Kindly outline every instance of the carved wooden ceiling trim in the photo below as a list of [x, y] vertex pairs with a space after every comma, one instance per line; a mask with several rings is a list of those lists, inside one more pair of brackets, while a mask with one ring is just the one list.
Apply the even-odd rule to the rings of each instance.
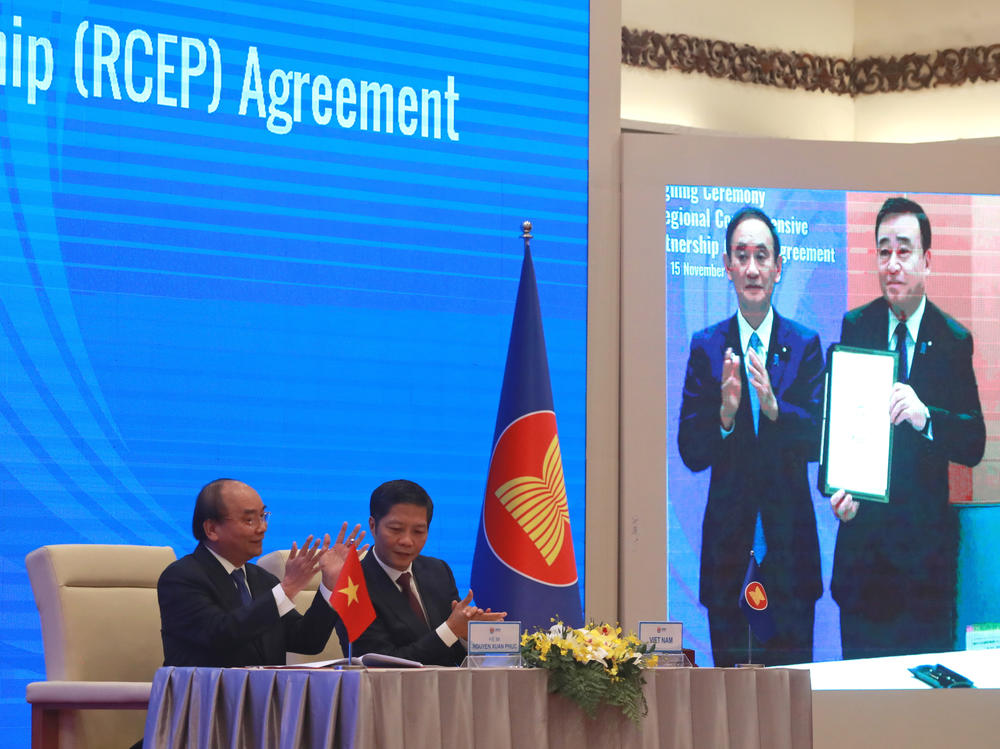
[[712, 77], [793, 90], [819, 91], [852, 96], [901, 91], [914, 91], [942, 86], [956, 86], [979, 81], [1000, 81], [1000, 44], [940, 50], [929, 54], [910, 53], [899, 57], [870, 57], [858, 60], [778, 50], [766, 50], [749, 45], [702, 38], [683, 34], [665, 34], [622, 27], [621, 63], [632, 66], [704, 74]]

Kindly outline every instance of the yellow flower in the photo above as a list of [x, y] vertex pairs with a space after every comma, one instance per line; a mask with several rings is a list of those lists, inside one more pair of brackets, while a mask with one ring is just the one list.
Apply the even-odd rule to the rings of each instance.
[[[529, 655], [530, 662], [555, 672], [576, 673], [570, 678], [577, 683], [588, 682], [598, 688], [606, 689], [609, 696], [600, 698], [602, 702], [618, 705], [627, 716], [637, 723], [645, 711], [645, 701], [642, 697], [641, 688], [644, 681], [642, 671], [646, 664], [644, 657], [646, 646], [633, 633], [623, 634], [620, 624], [598, 624], [590, 621], [585, 627], [574, 628], [554, 619], [548, 629], [522, 635], [522, 646]], [[595, 708], [594, 703], [580, 701], [589, 713]], [[601, 665], [601, 669], [588, 665], [595, 662]], [[554, 651], [559, 657], [548, 657]], [[648, 661], [651, 665], [657, 661], [653, 658]], [[596, 686], [603, 680], [604, 687]]]

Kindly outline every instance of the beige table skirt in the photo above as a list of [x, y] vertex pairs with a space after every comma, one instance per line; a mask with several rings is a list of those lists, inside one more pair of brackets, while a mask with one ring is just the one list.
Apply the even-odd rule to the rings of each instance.
[[558, 695], [546, 694], [546, 672], [529, 669], [387, 669], [360, 671], [172, 668], [160, 668], [154, 680], [146, 726], [146, 747], [250, 747], [254, 749], [333, 747], [431, 749], [442, 747], [573, 749], [626, 747], [696, 749], [806, 749], [812, 746], [811, 690], [808, 671], [779, 669], [659, 669], [647, 672], [646, 695], [649, 711], [638, 728], [614, 710], [603, 710], [596, 720], [587, 718], [575, 704]]

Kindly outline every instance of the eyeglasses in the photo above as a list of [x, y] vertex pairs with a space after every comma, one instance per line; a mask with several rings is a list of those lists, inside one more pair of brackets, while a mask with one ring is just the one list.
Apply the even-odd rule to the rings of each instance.
[[[236, 520], [251, 528], [267, 525], [272, 514], [272, 511], [263, 511], [257, 516], [247, 516], [235, 519]], [[224, 520], [234, 519], [234, 518], [228, 517], [220, 518]]]

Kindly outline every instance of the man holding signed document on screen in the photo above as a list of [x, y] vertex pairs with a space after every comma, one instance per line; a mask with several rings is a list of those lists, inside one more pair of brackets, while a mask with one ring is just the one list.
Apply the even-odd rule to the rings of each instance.
[[898, 196], [885, 201], [876, 218], [876, 256], [882, 297], [846, 314], [842, 324], [841, 345], [899, 352], [898, 380], [893, 386], [886, 409], [893, 426], [889, 502], [859, 502], [841, 489], [831, 497], [832, 508], [841, 522], [838, 532], [831, 589], [841, 611], [841, 635], [844, 659], [953, 650], [954, 634], [958, 528], [956, 509], [949, 505], [948, 463], [976, 466], [984, 454], [985, 429], [972, 362], [973, 342], [970, 332], [927, 299], [924, 286], [931, 267], [931, 227], [920, 204]]
[[709, 494], [703, 523], [699, 600], [707, 607], [714, 664], [728, 667], [747, 658], [747, 623], [737, 604], [752, 548], [755, 552], [765, 578], [777, 633], [764, 644], [754, 644], [754, 659], [767, 665], [812, 661], [814, 609], [822, 590], [816, 523], [806, 464], [818, 457], [820, 434], [819, 417], [824, 365], [818, 334], [776, 313], [770, 302], [782, 272], [779, 238], [771, 221], [762, 211], [747, 207], [737, 212], [727, 226], [724, 264], [738, 301], [738, 314], [693, 335], [685, 379], [678, 436], [679, 451], [685, 465], [695, 472], [711, 467]]

